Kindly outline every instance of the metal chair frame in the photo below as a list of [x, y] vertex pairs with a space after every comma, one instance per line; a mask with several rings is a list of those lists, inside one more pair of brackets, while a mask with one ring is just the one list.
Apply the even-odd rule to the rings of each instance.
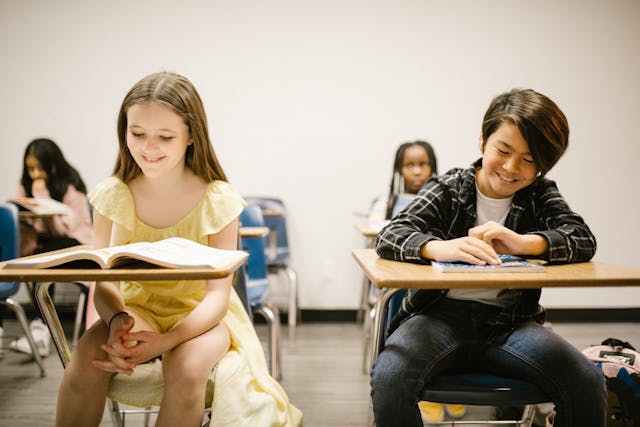
[[[0, 204], [0, 259], [2, 261], [15, 258], [19, 256], [19, 229], [17, 208], [14, 204]], [[14, 283], [4, 283], [0, 284], [0, 303], [6, 306], [15, 312], [17, 319], [23, 330], [32, 351], [32, 355], [40, 370], [40, 376], [45, 378], [46, 372], [42, 358], [38, 351], [34, 340], [23, 307], [19, 303], [10, 297], [14, 295], [19, 291], [20, 283], [16, 282]]]

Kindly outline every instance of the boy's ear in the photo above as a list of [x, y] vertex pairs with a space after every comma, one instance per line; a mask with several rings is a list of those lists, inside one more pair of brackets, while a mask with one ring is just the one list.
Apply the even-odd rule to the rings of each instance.
[[481, 131], [478, 138], [478, 147], [481, 153], [484, 153], [484, 147], [483, 134]]

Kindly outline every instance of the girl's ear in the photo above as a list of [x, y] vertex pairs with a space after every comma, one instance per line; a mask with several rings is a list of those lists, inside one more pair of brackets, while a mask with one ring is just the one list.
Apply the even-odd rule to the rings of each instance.
[[481, 131], [478, 138], [478, 147], [481, 153], [483, 154], [484, 152], [484, 147], [483, 134]]

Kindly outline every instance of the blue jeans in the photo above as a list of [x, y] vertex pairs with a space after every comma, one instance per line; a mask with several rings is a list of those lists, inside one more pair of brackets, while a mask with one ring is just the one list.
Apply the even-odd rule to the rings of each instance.
[[501, 308], [476, 302], [441, 298], [424, 314], [414, 315], [398, 327], [388, 339], [371, 371], [371, 391], [376, 427], [423, 426], [417, 405], [421, 391], [430, 378], [446, 371], [468, 369], [522, 379], [535, 384], [550, 396], [557, 409], [553, 427], [604, 427], [606, 420], [607, 394], [603, 373], [578, 350], [558, 335], [538, 323], [532, 322], [520, 324], [502, 345], [487, 344], [492, 328], [488, 323], [498, 314]]

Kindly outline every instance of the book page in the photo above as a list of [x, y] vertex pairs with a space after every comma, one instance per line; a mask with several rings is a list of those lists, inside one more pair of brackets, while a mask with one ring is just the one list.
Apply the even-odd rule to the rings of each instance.
[[45, 268], [61, 266], [71, 267], [90, 264], [91, 261], [101, 268], [115, 268], [129, 264], [137, 260], [168, 268], [209, 268], [222, 269], [235, 262], [242, 260], [248, 256], [246, 252], [235, 250], [225, 250], [213, 248], [187, 239], [179, 238], [171, 238], [156, 242], [139, 242], [119, 246], [96, 249], [79, 249], [50, 254], [45, 254], [6, 262], [5, 268]]
[[111, 248], [104, 248], [109, 252], [115, 266], [121, 261], [115, 261], [116, 258], [131, 257], [169, 268], [183, 267], [204, 268], [223, 268], [232, 262], [246, 256], [242, 251], [226, 250], [214, 248], [194, 242], [188, 239], [178, 238], [170, 238], [161, 241], [150, 243], [143, 242]]
[[75, 250], [68, 250], [63, 252], [52, 254], [44, 254], [30, 257], [26, 259], [11, 260], [6, 263], [5, 268], [46, 268], [56, 266], [75, 261], [88, 260], [92, 261], [102, 268], [106, 268], [107, 257], [99, 251], [84, 249], [79, 249]]
[[63, 203], [57, 201], [53, 199], [43, 198], [19, 198], [21, 199], [11, 200], [12, 203], [16, 204], [25, 209], [40, 215], [68, 215], [72, 213], [71, 208]]

